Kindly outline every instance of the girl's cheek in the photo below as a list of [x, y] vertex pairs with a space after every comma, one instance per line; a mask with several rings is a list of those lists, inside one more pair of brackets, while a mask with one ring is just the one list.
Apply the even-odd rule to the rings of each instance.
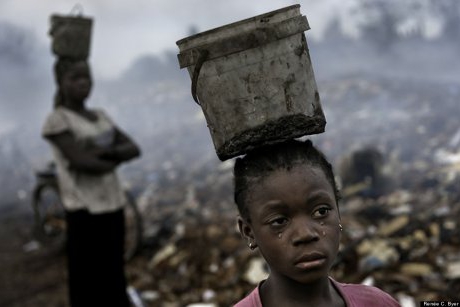
[[325, 225], [324, 221], [321, 221], [320, 224], [321, 227], [320, 232], [323, 237], [326, 236], [326, 232], [324, 228], [324, 223]]

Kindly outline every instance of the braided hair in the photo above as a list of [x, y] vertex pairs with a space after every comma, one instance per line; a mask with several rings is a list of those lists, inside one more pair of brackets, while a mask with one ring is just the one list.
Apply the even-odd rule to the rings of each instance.
[[333, 188], [337, 205], [340, 199], [340, 194], [335, 181], [332, 166], [321, 151], [314, 147], [310, 140], [302, 141], [294, 140], [290, 140], [283, 143], [261, 147], [249, 152], [246, 156], [237, 159], [234, 166], [234, 200], [238, 208], [240, 215], [250, 223], [248, 208], [246, 204], [247, 197], [252, 185], [257, 183], [271, 173], [277, 170], [289, 170], [296, 166], [304, 164], [318, 167], [323, 170], [329, 183]]

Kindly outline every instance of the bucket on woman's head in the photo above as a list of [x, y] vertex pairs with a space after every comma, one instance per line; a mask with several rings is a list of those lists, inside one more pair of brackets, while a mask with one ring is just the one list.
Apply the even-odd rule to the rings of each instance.
[[180, 50], [178, 58], [181, 69], [187, 66], [192, 82], [192, 95], [196, 102], [200, 104], [208, 125], [217, 155], [223, 161], [242, 154], [256, 147], [302, 136], [324, 132], [326, 122], [321, 106], [304, 31], [310, 29], [306, 17], [300, 14], [300, 5], [294, 5], [207, 31], [179, 40], [177, 44]]
[[92, 19], [80, 16], [64, 16], [55, 14], [51, 16], [51, 27], [48, 34], [52, 37], [52, 52], [59, 57], [67, 57], [77, 59], [87, 59], [90, 51], [90, 47], [92, 24]]

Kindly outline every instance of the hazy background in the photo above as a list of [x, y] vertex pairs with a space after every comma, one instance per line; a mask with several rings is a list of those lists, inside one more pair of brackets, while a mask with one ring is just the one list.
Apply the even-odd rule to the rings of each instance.
[[[197, 302], [208, 286], [200, 270], [225, 249], [222, 245], [234, 236], [235, 246], [229, 249], [231, 258], [247, 248], [232, 229], [236, 212], [231, 192], [232, 160], [222, 163], [218, 160], [202, 113], [191, 97], [189, 72], [178, 69], [176, 41], [189, 35], [297, 3], [301, 3], [301, 13], [308, 18], [311, 28], [306, 34], [322, 104], [327, 119], [326, 132], [312, 138], [332, 161], [337, 172], [349, 154], [357, 149], [370, 146], [382, 153], [382, 172], [373, 183], [373, 201], [363, 198], [341, 203], [344, 234], [373, 234], [376, 227], [387, 227], [392, 217], [409, 217], [406, 227], [390, 238], [380, 238], [394, 247], [407, 239], [416, 244], [421, 230], [426, 234], [420, 248], [401, 252], [396, 265], [418, 261], [432, 270], [431, 278], [420, 277], [418, 268], [412, 277], [390, 263], [380, 263], [386, 270], [370, 274], [388, 293], [408, 296], [411, 300], [406, 306], [416, 306], [415, 300], [459, 299], [460, 272], [451, 273], [449, 267], [458, 268], [460, 180], [460, 4], [458, 0], [320, 0], [303, 1], [193, 0], [145, 0], [131, 1], [89, 0], [80, 2], [84, 15], [94, 18], [90, 63], [93, 71], [94, 87], [88, 102], [89, 107], [103, 107], [121, 128], [127, 131], [142, 148], [142, 158], [121, 167], [120, 173], [137, 198], [143, 216], [145, 248], [142, 255], [129, 264], [130, 282], [143, 291], [155, 290], [162, 300], [177, 283], [177, 266], [147, 269], [145, 263], [162, 247], [177, 244], [173, 229], [177, 226], [187, 227], [184, 233], [192, 236], [178, 255], [192, 255], [186, 276], [180, 278], [187, 286], [173, 295], [181, 296], [184, 302]], [[49, 18], [52, 13], [69, 14], [76, 2], [63, 0], [0, 0], [0, 232], [0, 271], [4, 271], [0, 296], [5, 306], [43, 305], [33, 302], [65, 299], [64, 263], [55, 255], [48, 257], [48, 248], [39, 248], [32, 239], [33, 217], [30, 205], [30, 193], [35, 182], [34, 171], [43, 168], [52, 158], [49, 146], [41, 137], [41, 128], [46, 116], [51, 110], [55, 87], [52, 72], [54, 58], [50, 51]], [[246, 260], [229, 268], [227, 277], [235, 282], [220, 288], [222, 280], [219, 274], [214, 289], [217, 298], [233, 301], [254, 286], [233, 278], [233, 267], [242, 275]], [[360, 283], [361, 265], [373, 257], [357, 257], [350, 249], [343, 276]], [[196, 240], [212, 225], [222, 233], [216, 241]], [[26, 252], [30, 243], [38, 249], [38, 254]], [[431, 232], [433, 224], [441, 229], [437, 236]]]
[[[95, 18], [90, 60], [95, 83], [88, 105], [106, 108], [112, 117], [139, 142], [144, 151], [144, 157], [126, 168], [149, 174], [159, 170], [167, 161], [177, 163], [204, 156], [217, 163], [208, 131], [200, 110], [191, 99], [188, 72], [178, 68], [176, 41], [191, 34], [297, 3], [301, 3], [301, 12], [308, 17], [311, 29], [306, 33], [317, 81], [328, 121], [325, 134], [320, 136], [321, 142], [330, 144], [325, 149], [334, 159], [338, 152], [347, 150], [354, 143], [363, 141], [354, 134], [378, 141], [378, 135], [362, 132], [363, 126], [352, 127], [351, 117], [370, 105], [347, 96], [356, 105], [333, 104], [333, 94], [342, 92], [327, 85], [352, 77], [356, 79], [383, 78], [401, 86], [400, 90], [407, 89], [407, 95], [419, 91], [404, 84], [414, 82], [424, 89], [446, 86], [445, 92], [457, 96], [460, 67], [458, 59], [460, 23], [459, 1], [435, 1], [423, 0], [403, 1], [316, 0], [306, 1], [210, 1], [206, 0], [184, 1], [118, 1], [101, 0], [97, 1], [79, 1], [83, 8], [83, 14]], [[52, 73], [53, 57], [50, 52], [49, 17], [52, 13], [69, 14], [76, 2], [62, 1], [2, 0], [0, 5], [0, 164], [3, 199], [0, 205], [27, 198], [33, 179], [33, 170], [42, 167], [51, 157], [48, 146], [40, 137], [41, 126], [51, 107], [55, 88]], [[400, 104], [391, 96], [390, 87], [383, 87], [387, 92], [376, 92], [370, 99], [382, 110], [396, 109]], [[382, 126], [388, 126], [390, 118], [372, 106], [368, 122], [383, 121]], [[343, 122], [351, 124], [348, 135], [339, 136]], [[347, 142], [326, 142], [330, 140], [347, 138]], [[451, 110], [440, 116], [453, 116]], [[440, 101], [436, 104], [441, 108], [444, 102]], [[410, 111], [403, 118], [410, 118]]]

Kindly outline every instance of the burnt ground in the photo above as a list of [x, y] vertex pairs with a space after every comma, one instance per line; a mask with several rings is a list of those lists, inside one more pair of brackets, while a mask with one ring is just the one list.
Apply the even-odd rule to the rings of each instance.
[[[328, 123], [325, 133], [315, 138], [314, 142], [326, 152], [337, 168], [344, 155], [361, 146], [372, 145], [383, 154], [382, 175], [388, 184], [382, 191], [368, 191], [359, 186], [342, 201], [343, 246], [333, 273], [340, 281], [359, 282], [365, 280], [382, 288], [401, 300], [415, 302], [422, 300], [459, 299], [460, 275], [460, 228], [458, 222], [460, 214], [460, 166], [458, 160], [460, 133], [458, 122], [458, 102], [460, 98], [460, 87], [455, 83], [414, 82], [409, 80], [364, 77], [352, 75], [321, 83], [322, 100]], [[220, 163], [213, 152], [196, 144], [210, 143], [209, 134], [201, 134], [204, 122], [187, 123], [162, 135], [148, 135], [136, 139], [142, 144], [144, 157], [123, 175], [136, 195], [144, 221], [144, 244], [140, 253], [126, 265], [128, 281], [144, 299], [147, 306], [186, 306], [191, 303], [206, 302], [228, 307], [255, 286], [248, 280], [245, 273], [256, 275], [258, 252], [251, 253], [234, 229], [236, 213], [232, 199], [231, 184], [232, 163]], [[0, 306], [67, 306], [65, 260], [62, 244], [43, 245], [37, 249], [26, 251], [34, 240], [32, 212], [27, 198], [0, 204]], [[10, 176], [3, 176], [2, 188], [15, 178], [18, 168], [13, 167]], [[193, 149], [187, 152], [178, 149], [185, 147]]]
[[0, 217], [0, 239], [2, 243], [0, 249], [0, 291], [0, 306], [67, 306], [65, 261], [64, 250], [61, 244], [42, 247], [32, 251], [25, 251], [26, 245], [34, 240], [33, 233], [33, 219], [32, 212], [24, 203], [19, 202], [3, 208]]
[[[7, 307], [35, 307], [39, 306], [60, 307], [69, 306], [67, 295], [67, 280], [65, 246], [62, 240], [43, 242], [39, 243], [34, 233], [33, 212], [26, 201], [18, 201], [17, 203], [2, 207], [0, 214], [0, 258], [0, 300], [0, 306]], [[127, 273], [134, 267], [141, 267], [144, 261], [142, 255], [138, 255], [127, 263], [126, 268]]]

